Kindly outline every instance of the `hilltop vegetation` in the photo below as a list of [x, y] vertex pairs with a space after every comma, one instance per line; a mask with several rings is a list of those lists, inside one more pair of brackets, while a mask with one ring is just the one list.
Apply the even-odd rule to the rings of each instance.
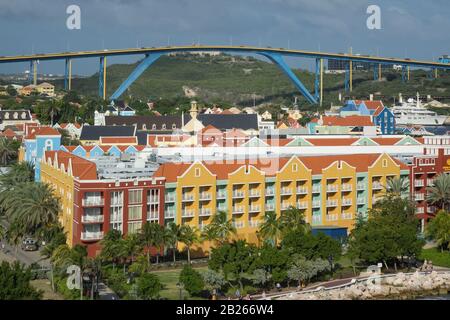
[[[132, 97], [146, 100], [169, 99], [183, 97], [187, 94], [194, 94], [198, 100], [210, 103], [225, 104], [233, 104], [243, 106], [252, 106], [254, 98], [257, 103], [290, 104], [294, 101], [294, 96], [298, 96], [301, 104], [307, 103], [296, 90], [289, 80], [277, 67], [270, 63], [251, 57], [247, 57], [224, 55], [203, 57], [186, 54], [174, 56], [163, 56], [150, 68], [145, 71], [141, 76], [125, 93], [122, 98]], [[324, 74], [324, 106], [328, 107], [332, 103], [338, 103], [338, 95], [340, 91], [345, 96], [363, 98], [367, 97], [369, 93], [374, 93], [390, 103], [401, 91], [404, 97], [415, 96], [417, 91], [434, 96], [450, 96], [450, 73], [441, 71], [438, 79], [430, 79], [428, 73], [423, 70], [413, 70], [411, 74], [411, 80], [407, 83], [401, 83], [401, 72], [387, 71], [383, 72], [383, 81], [373, 81], [373, 71], [360, 71], [354, 73], [354, 89], [351, 95], [344, 93], [344, 75]], [[137, 64], [116, 64], [108, 66], [107, 75], [107, 94], [110, 95], [130, 73]], [[83, 94], [97, 94], [98, 73], [88, 78], [73, 80], [73, 89]], [[314, 74], [308, 71], [296, 69], [295, 72], [309, 89], [313, 93]]]

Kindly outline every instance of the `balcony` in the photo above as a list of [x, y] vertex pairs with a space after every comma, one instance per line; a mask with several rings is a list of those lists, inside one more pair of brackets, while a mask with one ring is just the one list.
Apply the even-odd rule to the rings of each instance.
[[338, 201], [336, 200], [327, 200], [326, 203], [327, 207], [337, 207], [338, 205]]
[[341, 215], [341, 219], [344, 220], [352, 220], [353, 216], [352, 213], [342, 213]]
[[226, 192], [224, 191], [221, 191], [217, 192], [216, 198], [219, 199], [225, 199], [226, 197]]
[[257, 220], [249, 220], [248, 225], [249, 223], [249, 227], [256, 228], [258, 228], [260, 226], [261, 222]]
[[159, 213], [157, 212], [149, 212], [147, 216], [147, 219], [151, 221], [154, 220], [159, 220]]
[[320, 208], [321, 206], [321, 201], [319, 200], [314, 200], [312, 204], [313, 208]]
[[432, 206], [428, 206], [427, 209], [427, 213], [433, 214], [436, 213], [436, 207]]
[[352, 185], [350, 184], [342, 184], [342, 188], [341, 186], [343, 192], [348, 192], [352, 191]]
[[182, 195], [182, 201], [185, 202], [190, 202], [194, 201], [194, 195], [192, 194], [186, 194], [188, 193]]
[[293, 207], [292, 204], [288, 203], [282, 203], [281, 206], [281, 210], [287, 210]]
[[336, 185], [327, 185], [327, 192], [332, 193], [337, 192], [338, 190], [338, 186]]
[[102, 215], [83, 215], [82, 218], [82, 223], [103, 223], [104, 221], [104, 216]]
[[357, 190], [362, 191], [360, 190], [365, 190], [366, 188], [366, 184], [361, 182], [360, 182], [358, 183], [357, 184]]
[[424, 207], [419, 207], [417, 208], [416, 209], [416, 213], [419, 214], [423, 214], [425, 212]]
[[249, 197], [260, 197], [261, 193], [259, 190], [250, 190], [249, 195]]
[[261, 207], [258, 205], [252, 205], [254, 206], [249, 206], [249, 212], [254, 213], [260, 212], [261, 211]]
[[360, 197], [358, 197], [357, 200], [357, 204], [360, 205], [365, 205], [366, 203], [366, 198]]
[[147, 202], [149, 204], [155, 204], [159, 203], [159, 197], [154, 196], [152, 197], [148, 197]]
[[164, 218], [169, 219], [171, 219], [175, 217], [175, 211], [173, 210], [166, 210], [164, 214]]
[[308, 188], [304, 187], [297, 187], [296, 192], [297, 190], [297, 194], [301, 195], [305, 195], [308, 194]]
[[167, 194], [165, 197], [165, 201], [166, 203], [175, 202], [175, 195], [171, 194]]
[[100, 231], [98, 232], [82, 232], [81, 235], [81, 240], [84, 241], [92, 241], [101, 240], [103, 237], [104, 233]]
[[205, 217], [207, 216], [211, 216], [212, 212], [211, 213], [211, 209], [207, 208], [201, 208], [199, 214], [199, 216]]
[[82, 199], [82, 204], [84, 207], [97, 206], [104, 206], [104, 199], [102, 198], [86, 198]]
[[313, 185], [312, 190], [313, 193], [320, 193], [321, 191], [321, 186], [319, 185]]
[[315, 224], [320, 224], [322, 220], [321, 217], [321, 215], [313, 215], [312, 219], [312, 223]]
[[268, 196], [273, 196], [275, 194], [275, 190], [273, 188], [269, 188], [265, 190], [265, 195]]
[[182, 212], [182, 218], [190, 218], [194, 217], [195, 213], [195, 211], [194, 210], [184, 209]]
[[299, 209], [303, 210], [308, 208], [308, 202], [298, 202], [297, 205], [297, 209]]
[[232, 210], [232, 213], [235, 214], [243, 214], [244, 212], [244, 207], [242, 206], [234, 206]]
[[414, 182], [414, 186], [417, 187], [423, 187], [424, 185], [424, 180], [422, 179], [418, 180], [415, 180]]
[[348, 198], [343, 198], [342, 201], [342, 206], [351, 206], [352, 204], [352, 199]]
[[427, 179], [427, 186], [434, 186], [434, 179]]
[[201, 194], [200, 192], [199, 200], [202, 201], [209, 201], [213, 198], [212, 197], [211, 193], [207, 192], [202, 192]]
[[423, 201], [425, 198], [425, 194], [423, 193], [416, 193], [414, 196], [415, 201]]
[[233, 221], [232, 224], [236, 229], [239, 229], [244, 228], [244, 222], [242, 221]]
[[383, 185], [379, 182], [373, 182], [372, 187], [373, 190], [381, 190], [383, 189]]
[[265, 211], [274, 211], [275, 209], [275, 205], [273, 204], [265, 204]]
[[233, 198], [243, 198], [245, 197], [245, 193], [244, 191], [240, 191], [237, 190], [233, 191]]
[[292, 189], [290, 188], [282, 188], [281, 191], [281, 195], [283, 196], [292, 195]]
[[327, 214], [326, 216], [326, 220], [329, 221], [337, 221], [338, 219], [338, 214]]

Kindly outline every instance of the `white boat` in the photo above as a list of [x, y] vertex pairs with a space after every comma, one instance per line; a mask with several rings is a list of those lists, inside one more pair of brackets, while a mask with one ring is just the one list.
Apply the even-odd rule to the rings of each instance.
[[403, 102], [400, 97], [400, 104], [395, 106], [391, 108], [396, 120], [396, 125], [405, 126], [410, 125], [433, 126], [442, 126], [445, 122], [448, 116], [443, 116], [439, 115], [435, 112], [427, 109], [423, 106], [421, 102], [419, 93], [417, 93], [416, 99], [411, 98], [406, 101], [408, 102]]

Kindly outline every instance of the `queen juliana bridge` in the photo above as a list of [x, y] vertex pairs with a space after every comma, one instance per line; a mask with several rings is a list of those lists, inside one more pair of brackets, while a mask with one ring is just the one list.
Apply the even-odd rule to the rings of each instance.
[[[345, 77], [345, 87], [347, 91], [352, 91], [353, 73], [353, 62], [364, 62], [373, 65], [374, 79], [381, 79], [382, 65], [402, 65], [402, 80], [407, 81], [410, 77], [410, 67], [429, 69], [437, 78], [439, 70], [450, 70], [450, 64], [445, 60], [440, 60], [439, 62], [392, 58], [347, 54], [339, 54], [279, 48], [246, 46], [222, 46], [192, 45], [190, 46], [170, 46], [162, 47], [118, 49], [87, 51], [39, 54], [16, 56], [0, 56], [0, 63], [30, 62], [30, 82], [37, 84], [37, 62], [47, 60], [65, 60], [65, 90], [71, 90], [72, 66], [71, 60], [85, 58], [99, 58], [99, 96], [106, 100], [106, 60], [108, 56], [119, 56], [144, 55], [144, 57], [128, 77], [110, 97], [111, 100], [119, 98], [132, 83], [148, 68], [164, 54], [184, 52], [219, 52], [249, 54], [257, 54], [267, 58], [281, 69], [310, 104], [321, 104], [323, 95], [323, 70], [324, 60], [339, 60], [348, 62]], [[294, 57], [315, 59], [315, 74], [314, 93], [310, 92], [285, 61], [284, 57]]]

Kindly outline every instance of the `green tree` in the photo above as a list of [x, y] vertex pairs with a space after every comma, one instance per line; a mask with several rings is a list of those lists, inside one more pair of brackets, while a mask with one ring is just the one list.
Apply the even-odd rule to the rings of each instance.
[[204, 288], [204, 285], [203, 278], [199, 272], [194, 269], [193, 269], [191, 265], [185, 265], [182, 270], [179, 277], [179, 282], [182, 283], [186, 291], [192, 296], [199, 296]]
[[130, 259], [131, 263], [135, 262], [135, 257], [141, 253], [142, 251], [142, 244], [141, 239], [140, 239], [138, 234], [129, 234], [125, 236], [125, 238], [121, 241], [120, 252], [121, 250], [120, 256], [124, 257], [126, 259]]
[[210, 224], [215, 231], [217, 237], [216, 241], [217, 240], [219, 244], [223, 244], [229, 240], [230, 236], [236, 234], [236, 229], [233, 225], [231, 219], [228, 219], [228, 215], [227, 212], [223, 211], [218, 211], [214, 216], [212, 220], [211, 224]]
[[0, 165], [3, 166], [10, 164], [11, 160], [15, 159], [17, 156], [17, 150], [16, 146], [11, 142], [13, 141], [4, 137], [0, 137]]
[[180, 232], [179, 241], [185, 245], [187, 250], [188, 258], [188, 264], [192, 263], [191, 262], [191, 258], [190, 255], [191, 247], [199, 241], [199, 237], [196, 229], [190, 226], [190, 225], [185, 224], [180, 227]]
[[426, 231], [426, 236], [430, 239], [435, 240], [443, 253], [444, 249], [450, 250], [450, 214], [442, 210], [427, 224]]
[[113, 230], [108, 231], [105, 235], [103, 239], [100, 243], [102, 247], [101, 254], [100, 253], [101, 258], [107, 261], [111, 261], [113, 265], [113, 270], [115, 267], [115, 265], [124, 259], [122, 247], [122, 241], [123, 241], [121, 232], [117, 230], [113, 229]]
[[[4, 191], [13, 189], [18, 184], [28, 182], [32, 182], [34, 179], [34, 166], [29, 162], [18, 162], [20, 163], [15, 163], [10, 167], [10, 171], [0, 177], [0, 190]], [[1, 192], [0, 195], [1, 198]]]
[[282, 248], [280, 249], [271, 245], [266, 243], [262, 247], [257, 249], [257, 256], [256, 260], [254, 264], [254, 268], [259, 269], [264, 269], [267, 273], [271, 275], [271, 279], [275, 282], [283, 282], [286, 278], [287, 275], [286, 272], [287, 265], [290, 253], [289, 251]]
[[16, 90], [13, 86], [9, 85], [8, 85], [6, 89], [6, 90], [8, 94], [8, 95], [12, 96], [16, 96], [17, 95], [17, 91]]
[[251, 276], [253, 284], [261, 288], [267, 288], [267, 287], [271, 280], [272, 276], [269, 272], [264, 269], [255, 269], [253, 272], [252, 276]]
[[401, 177], [395, 177], [387, 180], [386, 190], [387, 194], [390, 194], [397, 197], [401, 197], [401, 196], [409, 191], [409, 180]]
[[427, 188], [427, 201], [432, 204], [438, 206], [442, 209], [448, 211], [450, 210], [450, 175], [446, 174], [439, 174], [434, 181], [434, 185]]
[[160, 292], [163, 287], [159, 279], [156, 275], [149, 273], [144, 273], [138, 278], [136, 282], [137, 290], [137, 294], [140, 299], [147, 300], [158, 299]]
[[[144, 249], [146, 252], [149, 265], [150, 263], [150, 251], [152, 247], [158, 248], [160, 250], [164, 243], [164, 227], [157, 223], [146, 222], [139, 233], [139, 238], [142, 245], [146, 248]], [[156, 257], [157, 259], [156, 263], [159, 264], [159, 256], [157, 253]]]
[[170, 222], [166, 227], [164, 236], [166, 244], [172, 249], [173, 261], [174, 264], [176, 261], [176, 253], [178, 248], [178, 244], [180, 237], [180, 226], [173, 222]]
[[0, 265], [0, 300], [39, 300], [42, 296], [42, 292], [38, 291], [31, 286], [30, 281], [32, 280], [32, 276], [30, 268], [27, 268], [17, 262], [15, 262], [11, 265], [4, 260]]
[[202, 275], [205, 288], [206, 289], [214, 296], [217, 291], [221, 289], [227, 282], [222, 274], [213, 270], [209, 269], [202, 273]]
[[304, 211], [292, 207], [282, 213], [279, 219], [280, 226], [283, 235], [289, 233], [289, 232], [298, 230], [305, 233], [310, 230], [310, 225], [306, 223], [305, 218]]
[[310, 280], [316, 276], [320, 273], [325, 271], [329, 269], [329, 265], [327, 261], [322, 259], [308, 260], [304, 257], [300, 255], [294, 255], [289, 265], [289, 268], [287, 272], [289, 279], [296, 281], [298, 281], [298, 285], [299, 287], [310, 282]]
[[260, 226], [258, 232], [258, 237], [265, 241], [271, 241], [276, 248], [277, 242], [281, 236], [282, 232], [281, 224], [277, 218], [276, 213], [272, 211], [267, 211], [264, 216], [264, 222]]

